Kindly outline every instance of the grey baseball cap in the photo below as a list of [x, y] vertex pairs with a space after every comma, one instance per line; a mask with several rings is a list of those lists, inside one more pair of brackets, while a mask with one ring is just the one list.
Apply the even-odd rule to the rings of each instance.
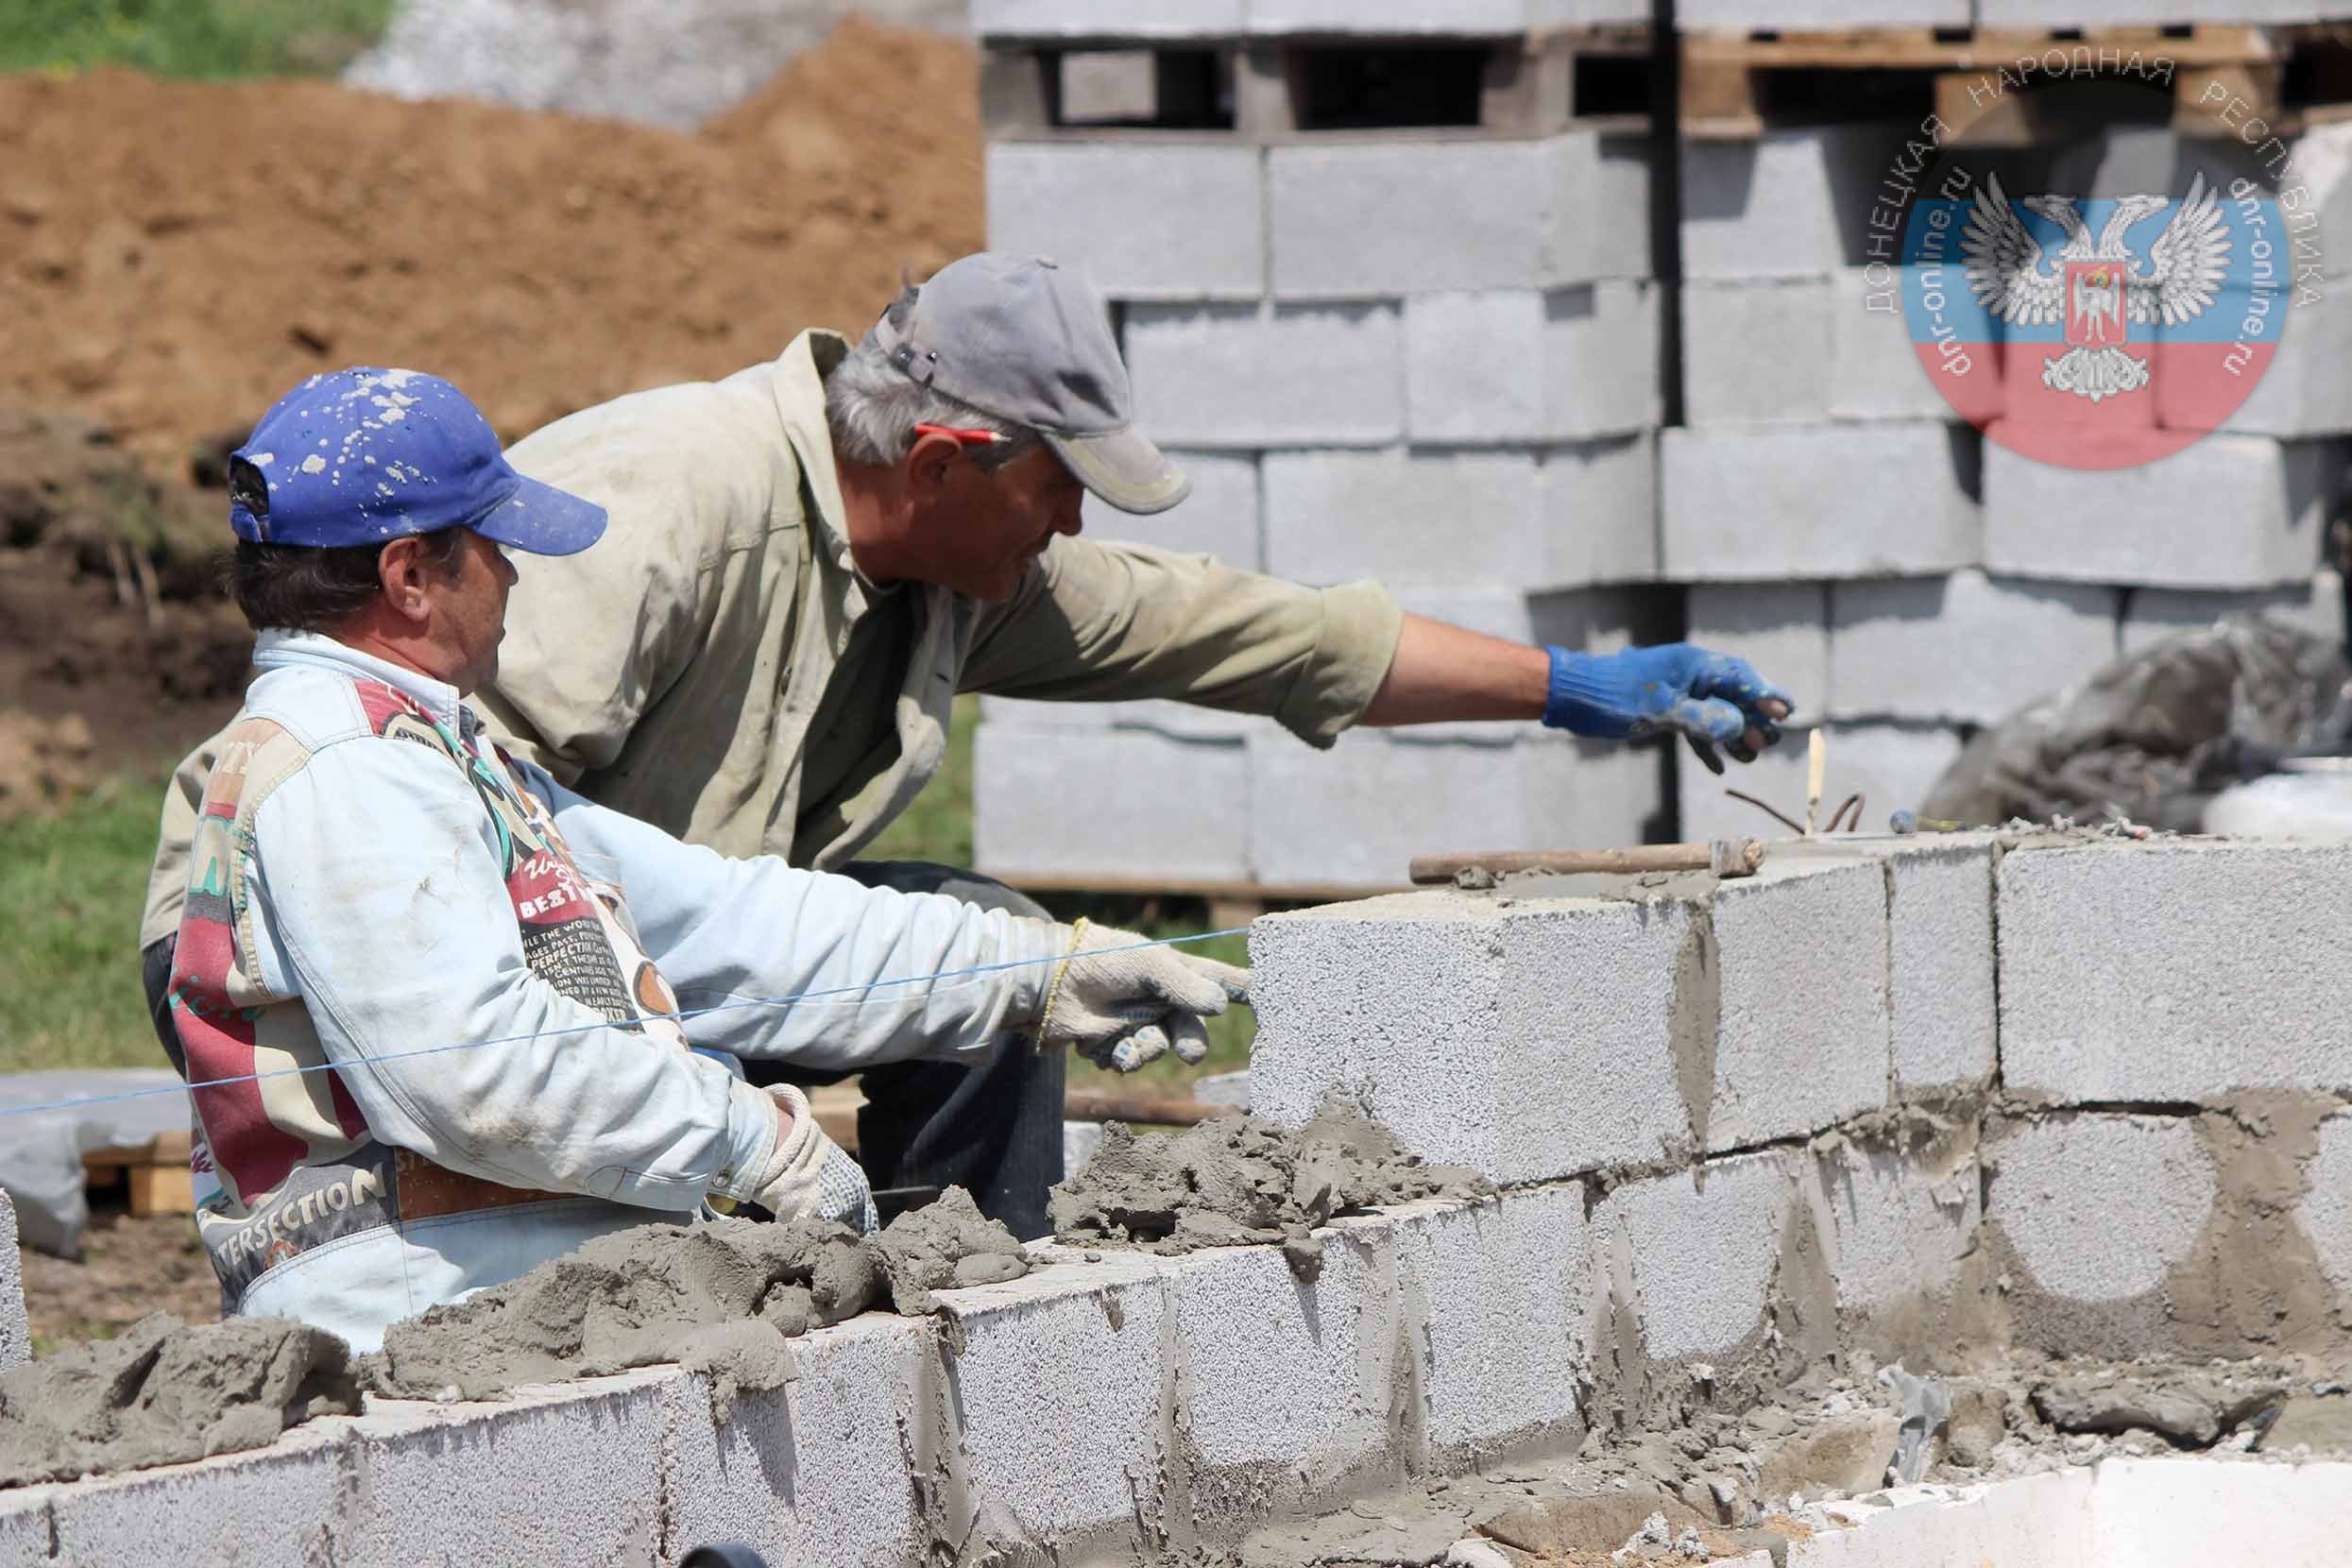
[[1085, 487], [1113, 506], [1133, 514], [1160, 513], [1189, 494], [1189, 481], [1157, 446], [1132, 425], [1133, 393], [1101, 296], [1074, 273], [1047, 259], [984, 251], [955, 260], [920, 286], [911, 286], [885, 312], [871, 334], [894, 365], [913, 379], [998, 418], [1038, 431]]

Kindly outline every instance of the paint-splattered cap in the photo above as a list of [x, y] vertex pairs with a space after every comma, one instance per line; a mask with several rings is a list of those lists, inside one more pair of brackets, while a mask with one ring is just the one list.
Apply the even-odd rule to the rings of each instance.
[[409, 370], [356, 367], [311, 377], [270, 408], [231, 459], [231, 523], [237, 537], [256, 542], [320, 548], [364, 545], [460, 526], [527, 553], [560, 556], [585, 549], [602, 536], [607, 516], [599, 505], [521, 475], [508, 463], [487, 420], [455, 386], [438, 378]]

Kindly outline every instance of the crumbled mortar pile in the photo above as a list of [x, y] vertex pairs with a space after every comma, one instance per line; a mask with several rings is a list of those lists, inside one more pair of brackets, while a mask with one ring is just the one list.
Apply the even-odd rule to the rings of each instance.
[[339, 1338], [309, 1326], [271, 1318], [233, 1318], [216, 1324], [189, 1327], [171, 1315], [156, 1313], [114, 1339], [82, 1344], [0, 1374], [0, 1487], [182, 1462], [267, 1446], [285, 1429], [316, 1415], [359, 1412], [361, 1400], [347, 1347]]
[[1017, 1243], [1002, 1226], [980, 1216], [967, 1192], [952, 1187], [930, 1207], [902, 1215], [878, 1237], [862, 1238], [840, 1224], [810, 1219], [769, 1222], [728, 1218], [692, 1225], [655, 1224], [599, 1237], [505, 1284], [390, 1327], [380, 1355], [364, 1358], [372, 1389], [391, 1397], [486, 1399], [520, 1388], [673, 1362], [712, 1377], [715, 1418], [725, 1421], [736, 1394], [778, 1389], [793, 1376], [787, 1340], [886, 1302], [912, 1315], [934, 1310], [933, 1287], [1020, 1277], [1027, 1270]]
[[1100, 1145], [1083, 1168], [1052, 1193], [1050, 1213], [1057, 1235], [1065, 1242], [1133, 1246], [1163, 1254], [1252, 1243], [1280, 1243], [1293, 1273], [1311, 1284], [1320, 1270], [1321, 1253], [1309, 1233], [1335, 1216], [1426, 1198], [1471, 1199], [1491, 1195], [1493, 1184], [1465, 1168], [1427, 1164], [1403, 1150], [1389, 1132], [1336, 1099], [1303, 1129], [1292, 1131], [1252, 1116], [1209, 1118], [1180, 1133], [1136, 1133], [1122, 1123], [1107, 1125]]

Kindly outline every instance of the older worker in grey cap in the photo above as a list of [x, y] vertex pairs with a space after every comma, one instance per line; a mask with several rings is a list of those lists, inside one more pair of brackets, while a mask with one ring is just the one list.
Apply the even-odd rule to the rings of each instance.
[[[558, 420], [511, 450], [517, 469], [606, 508], [611, 525], [596, 552], [520, 563], [498, 682], [481, 696], [510, 749], [596, 801], [729, 854], [777, 853], [795, 864], [1035, 914], [1021, 895], [956, 868], [857, 859], [940, 768], [955, 693], [1100, 702], [1159, 697], [1271, 717], [1316, 747], [1352, 725], [1521, 717], [1603, 737], [1676, 729], [1745, 758], [1773, 739], [1789, 702], [1741, 661], [1680, 644], [1598, 656], [1510, 643], [1405, 613], [1376, 583], [1313, 589], [1150, 547], [1079, 537], [1084, 491], [1130, 514], [1156, 514], [1185, 498], [1185, 477], [1130, 420], [1131, 392], [1102, 299], [1073, 274], [1045, 260], [985, 252], [959, 260], [895, 300], [861, 343], [810, 330], [776, 359], [724, 380], [635, 394]], [[1013, 1040], [976, 1066], [912, 1060], [864, 1069], [859, 1155], [877, 1187], [963, 1184], [1024, 1236], [1045, 1232], [1045, 1189], [1061, 1175], [1062, 1060]], [[193, 793], [174, 793], [145, 942], [174, 927]], [[1128, 1068], [1171, 1046], [1190, 1058], [1203, 1035], [1178, 1009], [1099, 1048], [1107, 1065]], [[783, 1071], [805, 1082], [832, 1065], [806, 1054]]]

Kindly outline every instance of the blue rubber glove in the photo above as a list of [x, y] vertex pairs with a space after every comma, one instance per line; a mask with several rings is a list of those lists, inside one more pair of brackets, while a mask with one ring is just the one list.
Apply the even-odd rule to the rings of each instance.
[[[1763, 679], [1746, 660], [1686, 643], [1675, 643], [1601, 655], [1581, 654], [1555, 645], [1548, 649], [1551, 664], [1544, 724], [1592, 738], [1634, 739], [1663, 731], [1681, 732], [1712, 770], [1722, 771], [1713, 748], [1721, 746], [1745, 762], [1757, 754], [1745, 738], [1754, 730], [1767, 746], [1780, 739], [1779, 722], [1795, 709], [1787, 694]], [[1778, 715], [1764, 711], [1766, 702], [1781, 707]]]

